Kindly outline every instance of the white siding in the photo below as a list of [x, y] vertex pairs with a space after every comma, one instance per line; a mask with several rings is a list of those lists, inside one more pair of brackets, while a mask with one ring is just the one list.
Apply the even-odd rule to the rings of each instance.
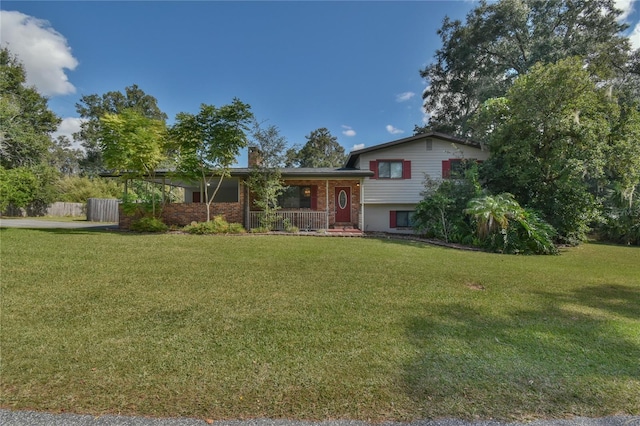
[[370, 204], [364, 206], [364, 213], [365, 223], [364, 232], [381, 232], [414, 234], [413, 229], [399, 228], [390, 228], [390, 211], [411, 211], [415, 210], [415, 204], [398, 204], [390, 205]]
[[[489, 153], [478, 148], [465, 145], [457, 144], [431, 137], [431, 150], [427, 150], [427, 138], [361, 154], [359, 158], [359, 168], [365, 170], [369, 169], [369, 162], [377, 160], [411, 160], [411, 179], [377, 179], [365, 178], [364, 183], [364, 204], [415, 204], [422, 199], [420, 194], [424, 188], [425, 174], [437, 180], [442, 177], [442, 160], [461, 158], [484, 160], [488, 158]], [[367, 224], [371, 223], [365, 211], [365, 216]]]

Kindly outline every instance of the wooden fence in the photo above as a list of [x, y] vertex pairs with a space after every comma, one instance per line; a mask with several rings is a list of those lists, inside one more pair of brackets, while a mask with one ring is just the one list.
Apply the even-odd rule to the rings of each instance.
[[88, 221], [101, 222], [119, 222], [119, 217], [118, 209], [119, 201], [116, 199], [108, 199], [88, 198], [87, 203], [86, 212]]
[[46, 211], [46, 216], [56, 216], [61, 217], [72, 216], [70, 217], [83, 216], [85, 213], [85, 204], [83, 203], [56, 202], [50, 205], [49, 205]]

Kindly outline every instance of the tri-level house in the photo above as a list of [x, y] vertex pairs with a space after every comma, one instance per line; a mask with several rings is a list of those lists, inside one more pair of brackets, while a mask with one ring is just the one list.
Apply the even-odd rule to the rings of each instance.
[[361, 202], [361, 230], [366, 231], [401, 233], [412, 233], [411, 219], [416, 206], [423, 198], [422, 193], [425, 188], [424, 183], [427, 176], [434, 180], [455, 177], [467, 165], [474, 161], [480, 162], [486, 160], [489, 154], [479, 143], [435, 132], [431, 132], [389, 142], [354, 151], [349, 154], [345, 167], [362, 170], [369, 170], [374, 174], [364, 179], [360, 196]]
[[[416, 206], [423, 199], [424, 182], [427, 175], [433, 179], [445, 179], [453, 177], [470, 161], [484, 161], [489, 155], [478, 143], [439, 133], [431, 132], [393, 141], [351, 152], [342, 168], [281, 168], [281, 174], [288, 189], [280, 196], [277, 227], [287, 222], [303, 230], [339, 229], [373, 232], [412, 233], [411, 218]], [[232, 168], [231, 175], [223, 180], [212, 206], [212, 215], [224, 215], [227, 221], [241, 223], [248, 229], [259, 227], [260, 212], [255, 209], [252, 195], [246, 182], [257, 159], [256, 152], [249, 150], [249, 168]], [[217, 185], [215, 178], [207, 189], [201, 188], [197, 182], [189, 182], [169, 172], [157, 171], [155, 182], [184, 188], [184, 199], [182, 203], [165, 204], [162, 210], [162, 220], [169, 225], [185, 225], [195, 221], [204, 221], [206, 217], [205, 190], [212, 191]], [[120, 214], [120, 226], [127, 228], [131, 219]]]

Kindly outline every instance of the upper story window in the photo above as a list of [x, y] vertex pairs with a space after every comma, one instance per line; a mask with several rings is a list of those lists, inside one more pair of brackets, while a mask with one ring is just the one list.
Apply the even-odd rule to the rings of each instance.
[[464, 177], [465, 172], [475, 164], [481, 163], [481, 161], [474, 159], [451, 159], [442, 161], [442, 179], [460, 179]]
[[394, 179], [402, 179], [403, 175], [403, 161], [378, 161], [378, 178], [383, 179], [383, 178]]
[[374, 172], [372, 179], [411, 179], [411, 162], [407, 160], [375, 160], [370, 162], [370, 170]]

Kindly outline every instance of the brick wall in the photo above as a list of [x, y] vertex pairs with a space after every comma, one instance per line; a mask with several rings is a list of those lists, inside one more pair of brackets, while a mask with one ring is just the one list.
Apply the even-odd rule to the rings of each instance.
[[[184, 226], [194, 222], [205, 222], [207, 215], [207, 207], [206, 203], [172, 203], [157, 207], [162, 210], [160, 217], [163, 222], [168, 225]], [[239, 223], [243, 224], [244, 212], [243, 206], [244, 200], [244, 191], [241, 189], [239, 202], [235, 203], [213, 203], [211, 206], [211, 218], [217, 215], [222, 215], [228, 223]], [[132, 221], [140, 217], [140, 215], [132, 216], [126, 216], [122, 211], [122, 206], [119, 206], [119, 227], [122, 229], [129, 229]]]
[[[317, 211], [329, 211], [329, 226], [335, 224], [335, 214], [336, 210], [335, 187], [351, 187], [351, 219], [350, 223], [357, 227], [359, 226], [360, 204], [360, 181], [356, 179], [340, 180], [300, 179], [299, 180], [285, 179], [285, 186], [317, 186]], [[256, 210], [252, 201], [251, 210]]]

